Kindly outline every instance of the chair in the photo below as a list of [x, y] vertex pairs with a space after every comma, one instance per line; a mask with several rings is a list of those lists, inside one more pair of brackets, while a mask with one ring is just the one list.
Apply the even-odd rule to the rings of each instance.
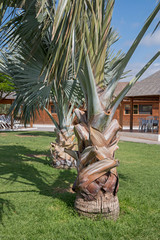
[[143, 118], [139, 118], [139, 131], [146, 131], [147, 121], [147, 120]]
[[1, 119], [0, 122], [0, 129], [5, 129], [6, 127], [5, 128], [5, 124]]
[[1, 115], [0, 118], [0, 127], [5, 129], [6, 128], [8, 127], [5, 120], [5, 115]]
[[137, 119], [139, 120], [139, 131], [141, 131], [142, 127], [142, 118]]
[[154, 116], [153, 125], [153, 131], [155, 128], [158, 133], [159, 125], [159, 117], [158, 116]]
[[6, 129], [11, 128], [11, 120], [10, 116], [1, 115], [0, 118], [0, 128], [4, 128], [2, 129], [8, 128]]
[[153, 128], [154, 130], [153, 125], [154, 117], [153, 116], [149, 116], [145, 119], [147, 120], [147, 124], [146, 127], [145, 132], [150, 131], [154, 132], [153, 131]]

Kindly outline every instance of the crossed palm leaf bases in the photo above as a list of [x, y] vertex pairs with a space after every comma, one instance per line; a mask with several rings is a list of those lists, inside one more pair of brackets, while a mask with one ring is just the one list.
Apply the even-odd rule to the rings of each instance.
[[118, 175], [116, 169], [119, 163], [114, 157], [115, 150], [119, 148], [117, 147], [118, 139], [116, 134], [120, 127], [117, 120], [113, 120], [107, 128], [107, 129], [102, 132], [90, 126], [86, 121], [84, 123], [85, 112], [76, 109], [76, 113], [79, 123], [75, 126], [74, 130], [78, 141], [78, 151], [73, 152], [73, 151], [66, 149], [64, 151], [74, 157], [77, 162], [77, 166], [78, 176], [75, 183], [74, 182], [73, 190], [83, 196], [84, 200], [93, 200], [97, 199], [101, 195], [105, 195], [107, 192], [113, 195], [116, 195], [118, 188]]
[[60, 130], [56, 129], [56, 136], [57, 134], [56, 142], [52, 142], [51, 145], [51, 149], [50, 147], [51, 154], [53, 161], [52, 166], [58, 168], [69, 168], [76, 167], [76, 162], [72, 156], [70, 156], [64, 152], [65, 147], [66, 148], [74, 151], [76, 143], [75, 142], [75, 137], [73, 134], [73, 129], [71, 128], [69, 129], [62, 129]]

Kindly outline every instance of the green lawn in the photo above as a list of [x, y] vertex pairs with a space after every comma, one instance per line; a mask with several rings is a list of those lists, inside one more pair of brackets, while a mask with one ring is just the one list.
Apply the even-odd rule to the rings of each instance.
[[100, 240], [120, 240], [124, 239], [145, 240], [160, 240], [160, 176], [159, 172], [160, 166], [160, 146], [126, 142], [120, 142], [116, 156], [120, 161], [120, 165], [118, 168], [120, 179], [120, 188], [118, 193], [121, 211], [120, 217], [116, 222], [99, 219], [93, 220], [78, 216], [73, 207], [74, 205], [75, 194], [70, 191], [70, 186], [74, 182], [76, 175], [76, 170], [63, 170], [53, 169], [50, 165], [49, 150], [50, 142], [54, 140], [54, 133], [42, 132], [18, 132], [3, 133], [0, 133], [0, 233], [0, 240], [49, 240], [53, 239], [57, 240], [61, 239]]

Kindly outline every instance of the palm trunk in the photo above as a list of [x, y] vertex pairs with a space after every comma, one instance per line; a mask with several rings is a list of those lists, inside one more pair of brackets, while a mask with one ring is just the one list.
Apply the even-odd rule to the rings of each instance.
[[67, 148], [71, 150], [74, 150], [75, 146], [75, 138], [73, 134], [73, 129], [69, 129], [68, 132], [66, 129], [58, 130], [56, 128], [56, 133], [57, 137], [56, 138], [56, 142], [52, 142], [51, 145], [50, 152], [51, 150], [51, 156], [53, 160], [52, 165], [56, 168], [64, 168], [66, 169], [71, 168], [75, 168], [76, 166], [76, 161], [75, 159], [64, 152], [64, 149]]
[[[93, 217], [101, 213], [107, 218], [116, 219], [119, 215], [119, 204], [117, 196], [119, 181], [117, 172], [116, 167], [119, 163], [118, 160], [115, 160], [115, 150], [118, 149], [117, 142], [118, 144], [117, 132], [120, 127], [117, 120], [113, 120], [109, 125], [104, 131], [100, 131], [93, 127], [93, 125], [87, 123], [85, 113], [77, 110], [78, 112], [79, 123], [75, 126], [74, 130], [78, 141], [78, 151], [71, 154], [70, 150], [65, 149], [65, 151], [74, 157], [77, 161], [77, 167], [78, 175], [76, 180], [73, 186], [73, 190], [77, 193], [75, 204], [76, 209], [80, 214]], [[93, 117], [92, 122], [93, 124], [95, 122]]]

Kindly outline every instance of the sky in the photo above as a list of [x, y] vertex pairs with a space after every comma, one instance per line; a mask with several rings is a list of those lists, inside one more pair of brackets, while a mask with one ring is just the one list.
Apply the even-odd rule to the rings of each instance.
[[[129, 48], [143, 26], [146, 20], [151, 13], [153, 11], [159, 0], [115, 0], [115, 3], [112, 20], [112, 25], [114, 29], [119, 33], [120, 39], [118, 42], [113, 45], [113, 49], [117, 52], [121, 49], [125, 54]], [[160, 25], [153, 35], [152, 33], [156, 25], [160, 20], [160, 12], [154, 20], [148, 30], [138, 47], [127, 66], [126, 70], [132, 70], [129, 74], [131, 76], [123, 80], [125, 81], [129, 81], [143, 67], [156, 53], [156, 52], [160, 50]], [[151, 75], [160, 69], [160, 56], [148, 69], [143, 75], [140, 79], [141, 80]]]
[[[113, 13], [112, 21], [112, 25], [119, 34], [120, 40], [112, 46], [117, 51], [121, 49], [123, 52], [127, 52], [127, 51], [136, 37], [143, 26], [146, 20], [153, 10], [157, 4], [158, 0], [115, 0], [115, 5]], [[160, 50], [160, 26], [153, 35], [152, 33], [156, 25], [160, 20], [160, 13], [158, 13], [138, 47], [127, 66], [126, 70], [133, 70], [128, 74], [134, 76], [156, 53], [156, 52]], [[148, 69], [143, 75], [140, 80], [141, 80], [151, 75], [160, 69], [160, 56]], [[125, 81], [131, 79], [131, 77], [125, 79]]]

